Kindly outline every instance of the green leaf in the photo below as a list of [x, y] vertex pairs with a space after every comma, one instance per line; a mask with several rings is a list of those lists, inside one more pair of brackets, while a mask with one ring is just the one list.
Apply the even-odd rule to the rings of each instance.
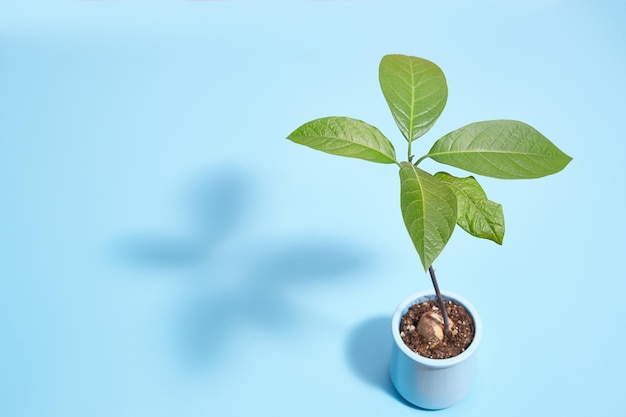
[[382, 58], [379, 68], [379, 80], [382, 91], [397, 125], [406, 139], [411, 142], [424, 134], [430, 129], [441, 114], [446, 104], [448, 92], [446, 80], [442, 71], [436, 64], [420, 58], [402, 55], [387, 55]]
[[491, 240], [502, 245], [505, 230], [503, 210], [501, 205], [488, 199], [484, 191], [477, 181], [474, 177], [460, 178], [456, 177], [444, 172], [437, 172], [435, 177], [449, 186], [456, 196], [457, 202], [457, 224], [467, 232], [476, 237]]
[[428, 268], [442, 251], [453, 233], [457, 216], [457, 203], [455, 195], [448, 186], [430, 174], [416, 167], [408, 162], [402, 162], [400, 170], [401, 192], [401, 206], [403, 218], [408, 232], [420, 257], [424, 270]]
[[509, 120], [495, 120], [474, 123], [467, 125], [448, 134], [438, 140], [425, 157], [429, 157], [441, 163], [457, 167], [474, 173], [491, 177], [506, 179], [524, 179], [537, 178], [556, 173], [561, 170], [573, 159], [565, 154], [544, 136], [532, 127], [522, 122]]
[[327, 153], [348, 157], [357, 158], [379, 163], [391, 164], [396, 162], [395, 150], [392, 144], [377, 128], [359, 120], [345, 117], [327, 117], [308, 122], [298, 128], [287, 137], [292, 141]]

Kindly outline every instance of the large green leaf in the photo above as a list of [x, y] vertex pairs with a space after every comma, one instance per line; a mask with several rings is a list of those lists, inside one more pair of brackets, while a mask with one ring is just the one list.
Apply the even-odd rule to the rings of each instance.
[[488, 199], [484, 191], [478, 182], [474, 177], [460, 178], [456, 177], [444, 172], [437, 172], [435, 177], [449, 186], [451, 190], [455, 193], [457, 201], [457, 224], [466, 231], [474, 236], [491, 240], [499, 244], [502, 244], [505, 231], [503, 210], [501, 205]]
[[571, 157], [564, 153], [545, 137], [532, 127], [522, 122], [510, 120], [495, 120], [474, 123], [467, 125], [448, 134], [436, 141], [427, 156], [441, 163], [457, 167], [478, 174], [497, 178], [510, 179], [522, 179], [537, 178], [556, 173], [561, 170], [571, 161]]
[[298, 128], [287, 137], [292, 141], [327, 153], [348, 157], [363, 159], [374, 162], [390, 164], [396, 162], [395, 150], [392, 144], [377, 128], [359, 120], [345, 117], [327, 117], [308, 122]]
[[420, 137], [430, 129], [441, 114], [446, 104], [448, 92], [446, 80], [442, 71], [436, 64], [420, 58], [402, 55], [387, 55], [382, 58], [379, 68], [379, 80], [382, 91], [397, 125], [406, 139], [410, 142]]
[[455, 195], [448, 186], [430, 174], [407, 162], [402, 162], [400, 170], [401, 192], [401, 206], [403, 218], [408, 232], [419, 255], [425, 271], [429, 267], [441, 252], [447, 243], [453, 232], [457, 216], [457, 204]]

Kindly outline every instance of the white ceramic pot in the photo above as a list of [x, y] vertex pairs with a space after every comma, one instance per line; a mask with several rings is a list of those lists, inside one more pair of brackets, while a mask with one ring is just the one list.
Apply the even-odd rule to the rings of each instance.
[[407, 347], [400, 335], [400, 323], [402, 317], [412, 305], [427, 301], [437, 299], [432, 292], [424, 291], [413, 295], [402, 302], [396, 310], [392, 318], [392, 332], [394, 341], [390, 361], [390, 376], [397, 391], [408, 401], [421, 408], [428, 409], [440, 409], [448, 407], [462, 400], [471, 390], [474, 384], [476, 369], [476, 351], [480, 343], [482, 332], [482, 324], [476, 310], [464, 298], [449, 292], [441, 292], [445, 300], [450, 299], [464, 306], [474, 321], [475, 333], [473, 340], [468, 348], [458, 356], [447, 359], [432, 359], [421, 356]]

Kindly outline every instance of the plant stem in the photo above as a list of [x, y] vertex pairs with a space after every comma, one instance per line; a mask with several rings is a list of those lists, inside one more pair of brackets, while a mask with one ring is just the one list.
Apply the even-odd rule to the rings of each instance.
[[408, 142], [408, 149], [407, 151], [408, 161], [411, 162], [413, 157], [411, 153], [411, 148], [412, 142], [410, 139]]
[[447, 312], [443, 298], [439, 289], [434, 270], [431, 264], [429, 268], [429, 272], [435, 291], [438, 304], [443, 316], [444, 324], [444, 334], [447, 335], [450, 333], [449, 320]]

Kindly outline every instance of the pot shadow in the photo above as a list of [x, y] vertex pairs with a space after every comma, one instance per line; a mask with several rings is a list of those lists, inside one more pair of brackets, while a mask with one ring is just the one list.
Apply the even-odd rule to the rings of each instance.
[[419, 410], [423, 410], [406, 401], [396, 390], [390, 378], [388, 366], [393, 341], [390, 327], [391, 317], [385, 316], [378, 316], [366, 320], [354, 327], [348, 336], [345, 353], [347, 362], [352, 372], [365, 383], [383, 391], [394, 399], [407, 406]]
[[356, 272], [372, 261], [372, 254], [353, 242], [342, 242], [321, 236], [291, 237], [246, 236], [246, 223], [254, 219], [254, 205], [250, 197], [251, 184], [241, 173], [241, 169], [228, 168], [210, 172], [194, 181], [187, 193], [187, 230], [176, 233], [139, 234], [121, 239], [115, 244], [115, 252], [125, 265], [149, 271], [174, 271], [183, 278], [178, 305], [168, 324], [169, 335], [184, 364], [194, 370], [203, 370], [217, 363], [239, 342], [248, 343], [240, 330], [252, 326], [271, 336], [297, 329], [296, 325], [312, 316], [303, 305], [294, 306], [293, 294], [312, 286], [354, 277]]

